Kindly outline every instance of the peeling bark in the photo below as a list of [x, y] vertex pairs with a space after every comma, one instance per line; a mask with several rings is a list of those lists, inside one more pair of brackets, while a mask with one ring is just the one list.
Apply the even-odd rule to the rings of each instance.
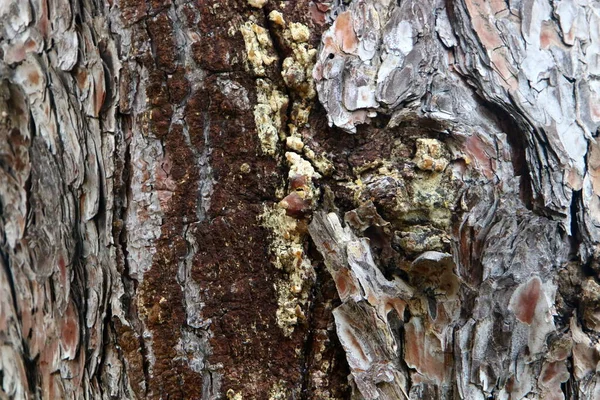
[[9, 0], [0, 6], [0, 389], [1, 398], [405, 399], [595, 399], [600, 398], [598, 334], [600, 330], [598, 133], [600, 8], [593, 2], [527, 0], [518, 2], [352, 0], [348, 2], [242, 0], [214, 1], [19, 1]]

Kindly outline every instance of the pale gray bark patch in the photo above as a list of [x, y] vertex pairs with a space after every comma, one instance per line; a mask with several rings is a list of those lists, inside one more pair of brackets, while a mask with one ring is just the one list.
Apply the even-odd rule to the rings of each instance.
[[[598, 375], [581, 352], [598, 355], [594, 317], [580, 318], [584, 309], [594, 305], [568, 305], [574, 298], [570, 289], [584, 286], [591, 292], [593, 277], [586, 278], [582, 271], [590, 267], [597, 276], [598, 221], [598, 194], [596, 190], [597, 146], [595, 138], [600, 123], [597, 49], [599, 16], [597, 4], [530, 0], [521, 2], [419, 1], [357, 0], [333, 16], [334, 22], [324, 35], [314, 72], [320, 101], [326, 109], [330, 124], [352, 133], [381, 113], [391, 117], [385, 129], [391, 133], [417, 118], [439, 122], [439, 132], [452, 153], [451, 168], [460, 185], [457, 208], [461, 221], [452, 223], [454, 271], [446, 277], [456, 282], [460, 289], [442, 300], [452, 311], [444, 322], [434, 306], [425, 310], [408, 300], [411, 318], [403, 324], [404, 351], [400, 356], [411, 369], [403, 371], [406, 390], [413, 399], [428, 393], [436, 398], [596, 398]], [[328, 240], [338, 243], [320, 251], [327, 262], [351, 266], [341, 250], [346, 239], [340, 233]], [[354, 327], [354, 336], [372, 337], [362, 342], [377, 343], [381, 331], [365, 328], [359, 334]], [[440, 353], [444, 353], [443, 372], [437, 375], [432, 363]], [[360, 395], [369, 398], [374, 395], [367, 386], [356, 385]], [[311, 234], [318, 247], [323, 235], [313, 227]], [[355, 351], [343, 341], [351, 367]], [[417, 362], [410, 346], [420, 346]], [[338, 335], [345, 335], [344, 327], [338, 323]], [[449, 387], [451, 375], [456, 382], [455, 390]], [[325, 224], [320, 217], [312, 224]], [[408, 280], [415, 279], [409, 269]]]

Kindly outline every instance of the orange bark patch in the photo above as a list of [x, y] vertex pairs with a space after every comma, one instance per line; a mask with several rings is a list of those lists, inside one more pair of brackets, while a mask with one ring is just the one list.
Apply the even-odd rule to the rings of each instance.
[[515, 315], [518, 320], [529, 325], [533, 320], [538, 301], [540, 297], [541, 289], [541, 281], [537, 276], [518, 288], [511, 299], [511, 307]]
[[491, 11], [488, 3], [486, 2], [474, 0], [468, 0], [465, 2], [472, 21], [473, 27], [483, 45], [489, 50], [497, 48], [503, 44], [499, 36], [498, 31], [490, 21], [490, 17]]
[[343, 301], [347, 298], [357, 294], [358, 290], [356, 286], [353, 278], [350, 273], [347, 269], [341, 269], [336, 275], [334, 279], [340, 297]]
[[78, 317], [72, 302], [70, 302], [66, 313], [61, 332], [61, 344], [63, 351], [63, 356], [65, 355], [69, 357], [69, 359], [74, 359], [76, 354], [79, 343], [79, 330]]
[[406, 302], [400, 299], [397, 299], [389, 298], [387, 303], [386, 304], [385, 312], [388, 313], [393, 309], [397, 312], [399, 318], [403, 318], [404, 313], [406, 306]]
[[415, 324], [414, 319], [405, 325], [406, 329], [405, 344], [406, 353], [405, 354], [405, 360], [408, 366], [420, 370], [421, 366], [421, 360], [424, 350], [424, 333], [420, 323]]
[[567, 381], [570, 376], [564, 361], [562, 362], [545, 362], [542, 368], [539, 379], [540, 386], [542, 386], [550, 389], [554, 388], [558, 389], [561, 383]]
[[101, 111], [102, 106], [106, 95], [104, 88], [104, 74], [102, 70], [94, 80], [95, 86], [95, 92], [94, 90], [95, 96], [94, 102], [95, 110], [95, 116], [99, 116]]
[[547, 49], [550, 47], [562, 47], [562, 41], [558, 35], [555, 25], [545, 20], [542, 24], [540, 32], [540, 47], [543, 49]]
[[354, 52], [357, 48], [358, 44], [358, 40], [353, 28], [352, 23], [351, 13], [347, 11], [338, 16], [334, 24], [334, 32], [337, 42], [342, 46], [340, 46], [342, 50], [348, 53]]
[[559, 368], [558, 363], [549, 363], [544, 365], [540, 378], [542, 382], [546, 384], [550, 382], [557, 376], [559, 372]]
[[67, 269], [66, 268], [66, 263], [64, 257], [60, 256], [58, 260], [58, 266], [60, 274], [61, 280], [61, 282], [65, 282], [66, 280]]
[[494, 154], [488, 154], [485, 143], [477, 136], [473, 135], [468, 138], [465, 143], [464, 148], [467, 154], [476, 161], [477, 165], [477, 169], [482, 173], [490, 180], [494, 175], [494, 169], [493, 160]]
[[413, 375], [414, 383], [425, 382], [434, 382], [439, 383], [447, 381], [446, 365], [452, 365], [452, 360], [446, 360], [438, 338], [427, 331], [422, 324], [421, 320], [413, 318], [406, 326], [405, 352], [405, 360], [408, 366], [417, 370], [418, 374]]
[[28, 79], [32, 86], [33, 85], [38, 85], [40, 81], [40, 75], [35, 71], [33, 71], [28, 74]]
[[31, 51], [35, 49], [37, 45], [37, 43], [31, 38], [30, 38], [25, 42], [25, 46], [26, 50]]
[[518, 90], [518, 83], [513, 72], [512, 66], [509, 60], [510, 56], [506, 47], [502, 47], [492, 51], [491, 59], [493, 66], [496, 71], [506, 83], [505, 88], [512, 90]]
[[354, 350], [353, 353], [365, 364], [370, 362], [369, 358], [364, 351], [360, 342], [356, 336], [352, 333], [352, 332], [348, 331], [346, 332], [348, 339], [348, 345]]
[[76, 73], [76, 79], [78, 86], [80, 89], [84, 89], [86, 87], [87, 83], [88, 74], [85, 68], [77, 68]]

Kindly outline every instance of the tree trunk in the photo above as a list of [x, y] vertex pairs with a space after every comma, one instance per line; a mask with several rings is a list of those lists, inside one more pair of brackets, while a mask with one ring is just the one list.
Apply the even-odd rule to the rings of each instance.
[[586, 1], [358, 0], [348, 2], [241, 0], [216, 1], [114, 0], [5, 0], [0, 6], [0, 342], [0, 398], [305, 399], [600, 399], [600, 147], [596, 141], [600, 124], [600, 6]]

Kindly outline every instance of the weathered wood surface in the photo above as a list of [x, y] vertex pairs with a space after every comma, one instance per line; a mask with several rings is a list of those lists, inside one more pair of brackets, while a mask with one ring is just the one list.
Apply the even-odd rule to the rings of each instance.
[[599, 398], [600, 270], [600, 201], [598, 129], [600, 122], [600, 5], [591, 1], [401, 1], [379, 0], [278, 2], [263, 0], [194, 1], [6, 0], [0, 3], [0, 352], [0, 398], [45, 398], [418, 399]]

